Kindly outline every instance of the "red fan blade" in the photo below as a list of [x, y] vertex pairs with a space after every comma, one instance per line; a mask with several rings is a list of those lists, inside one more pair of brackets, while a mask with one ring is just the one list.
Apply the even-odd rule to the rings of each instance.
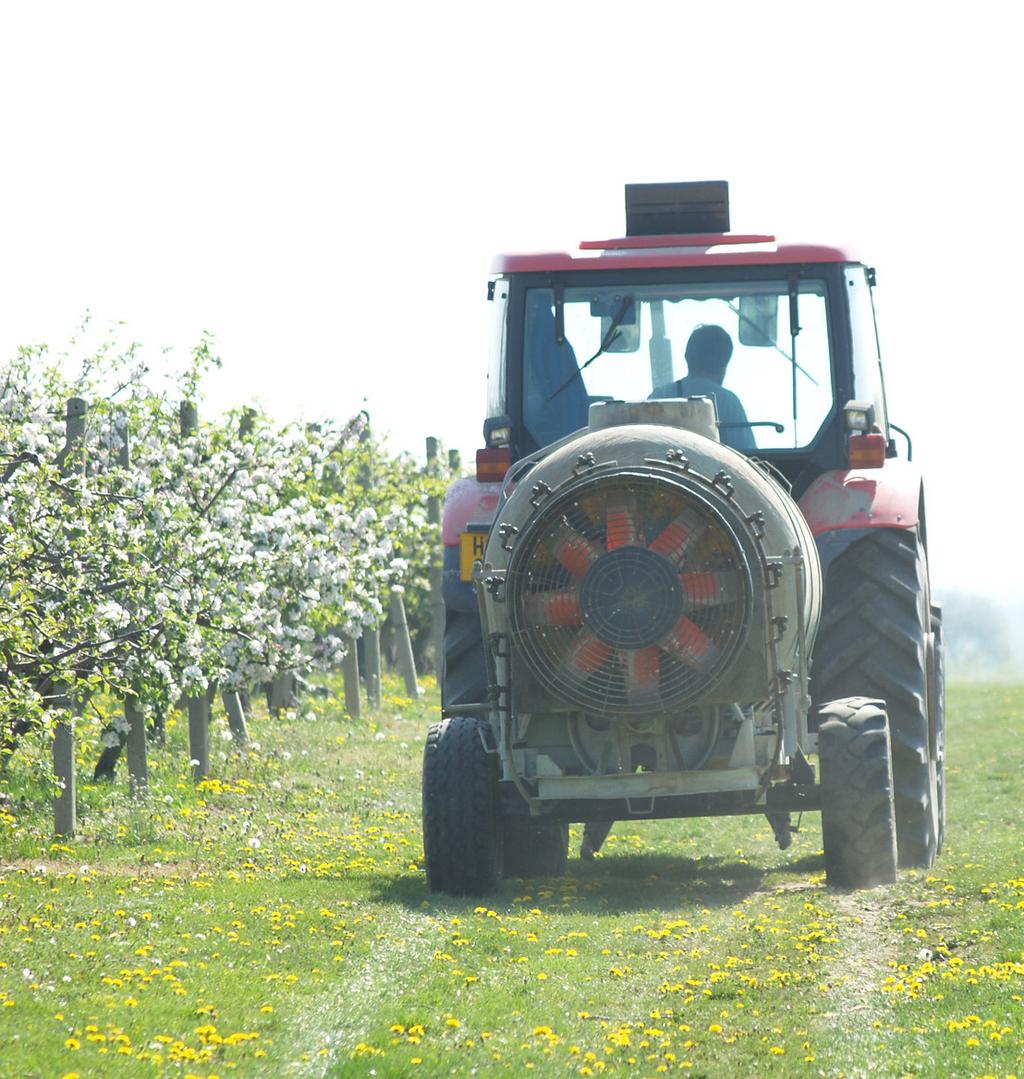
[[583, 676], [594, 673], [606, 662], [613, 650], [611, 646], [598, 638], [588, 630], [584, 630], [570, 651], [567, 658], [570, 669], [575, 673]]
[[591, 541], [579, 533], [566, 522], [562, 522], [552, 537], [550, 545], [555, 558], [576, 578], [582, 577], [601, 554], [599, 548]]
[[654, 646], [624, 653], [627, 701], [632, 704], [640, 704], [657, 699], [659, 684], [659, 649]]
[[673, 562], [677, 565], [681, 564], [689, 547], [703, 535], [706, 526], [699, 516], [690, 509], [680, 514], [666, 526], [650, 545], [649, 549]]
[[531, 623], [538, 625], [557, 626], [576, 626], [582, 624], [583, 618], [579, 601], [575, 588], [531, 595], [527, 602], [527, 613]]
[[623, 547], [637, 545], [636, 510], [635, 498], [628, 494], [623, 494], [608, 504], [607, 516], [606, 549], [610, 552]]
[[734, 571], [720, 571], [716, 572], [690, 572], [681, 574], [680, 578], [691, 605], [701, 607], [715, 606], [735, 601], [740, 596], [740, 583], [738, 574]]
[[666, 651], [691, 667], [704, 666], [713, 650], [713, 644], [705, 632], [688, 617], [683, 616], [661, 644]]

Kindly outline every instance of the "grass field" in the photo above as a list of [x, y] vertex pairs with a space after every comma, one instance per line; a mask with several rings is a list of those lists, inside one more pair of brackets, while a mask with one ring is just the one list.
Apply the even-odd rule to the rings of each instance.
[[825, 888], [818, 818], [809, 814], [790, 851], [778, 852], [764, 818], [618, 823], [597, 861], [572, 861], [566, 878], [508, 882], [485, 900], [457, 900], [428, 894], [422, 869], [418, 803], [421, 744], [436, 705], [436, 690], [418, 705], [398, 697], [394, 685], [381, 714], [358, 725], [340, 718], [336, 701], [316, 702], [281, 720], [256, 719], [253, 751], [237, 756], [224, 740], [215, 778], [196, 790], [187, 777], [186, 725], [179, 717], [168, 748], [155, 754], [150, 808], [132, 807], [117, 788], [81, 787], [82, 835], [71, 843], [53, 844], [32, 761], [18, 758], [0, 782], [0, 1076], [236, 1076], [569, 1075], [1024, 1075], [1024, 686], [962, 686], [949, 692], [949, 827], [946, 850], [933, 872], [904, 872], [896, 887], [846, 895]]

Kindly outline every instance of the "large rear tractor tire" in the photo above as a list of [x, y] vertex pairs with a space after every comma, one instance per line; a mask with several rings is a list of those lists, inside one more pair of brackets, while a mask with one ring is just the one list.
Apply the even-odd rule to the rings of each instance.
[[914, 532], [881, 528], [858, 540], [832, 562], [826, 580], [823, 611], [812, 663], [812, 698], [817, 705], [857, 695], [883, 699], [889, 718], [895, 791], [896, 821], [900, 865], [908, 867], [931, 867], [940, 843], [939, 798], [934, 740], [929, 729], [931, 618], [928, 576], [922, 542]]
[[445, 614], [444, 648], [441, 674], [442, 702], [445, 707], [482, 703], [487, 697], [487, 674], [479, 613], [475, 611], [468, 612], [447, 607]]
[[431, 725], [424, 750], [422, 799], [424, 844], [427, 880], [431, 890], [457, 895], [484, 894], [498, 883], [501, 867], [501, 836], [498, 824], [498, 772], [496, 756], [486, 751], [481, 735], [483, 721], [473, 717], [456, 717]]
[[503, 821], [503, 848], [504, 862], [503, 871], [506, 876], [530, 878], [541, 876], [561, 876], [566, 872], [568, 861], [568, 824], [561, 821], [545, 821], [527, 817], [510, 817]]
[[864, 698], [851, 698], [830, 703], [821, 709], [818, 742], [822, 804], [822, 825], [827, 884], [838, 888], [861, 889], [896, 881], [897, 853], [893, 781], [888, 722], [883, 702]]
[[944, 844], [946, 824], [946, 794], [945, 771], [946, 743], [944, 645], [943, 637], [941, 605], [931, 605], [931, 647], [929, 668], [930, 680], [929, 705], [931, 709], [933, 752], [935, 764], [938, 828], [936, 853], [940, 853]]

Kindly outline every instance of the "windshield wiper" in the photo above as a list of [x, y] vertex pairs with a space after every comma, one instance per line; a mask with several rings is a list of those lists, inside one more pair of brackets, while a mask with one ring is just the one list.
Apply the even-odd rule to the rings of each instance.
[[584, 370], [608, 349], [613, 342], [620, 336], [619, 328], [628, 312], [633, 305], [634, 301], [632, 296], [625, 296], [604, 337], [601, 342], [598, 350], [576, 370], [548, 397], [548, 401], [552, 400], [566, 389], [576, 378], [581, 377]]

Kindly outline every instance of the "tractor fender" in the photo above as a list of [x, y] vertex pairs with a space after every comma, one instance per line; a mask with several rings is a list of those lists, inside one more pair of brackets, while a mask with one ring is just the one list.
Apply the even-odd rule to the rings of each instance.
[[482, 483], [471, 477], [459, 479], [449, 487], [445, 499], [442, 528], [443, 550], [442, 597], [447, 608], [466, 613], [476, 612], [478, 606], [474, 584], [460, 579], [460, 535], [470, 523], [490, 525], [494, 520], [502, 486], [500, 482]]
[[888, 459], [881, 468], [826, 471], [816, 479], [797, 502], [811, 527], [825, 576], [832, 561], [858, 540], [880, 528], [911, 530], [925, 526], [922, 517], [923, 496], [921, 472], [908, 461]]
[[914, 529], [918, 526], [922, 494], [921, 472], [910, 462], [890, 458], [881, 468], [826, 471], [815, 480], [797, 501], [815, 536], [843, 529], [866, 529], [881, 528]]
[[494, 521], [502, 486], [500, 482], [480, 482], [470, 476], [458, 480], [449, 487], [445, 498], [442, 529], [443, 542], [446, 547], [458, 544], [460, 535], [469, 523], [480, 524], [490, 524]]

